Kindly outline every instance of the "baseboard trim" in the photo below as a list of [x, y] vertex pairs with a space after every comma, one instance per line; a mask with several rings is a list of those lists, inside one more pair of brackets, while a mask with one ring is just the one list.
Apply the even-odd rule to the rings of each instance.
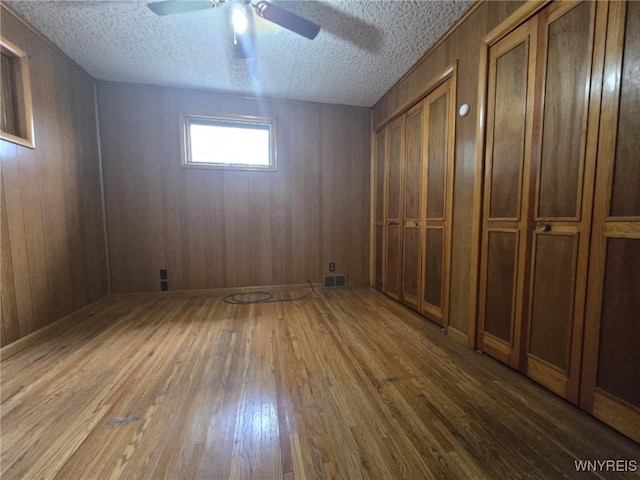
[[[113, 293], [112, 296], [119, 298], [138, 298], [142, 299], [161, 298], [189, 298], [202, 295], [221, 296], [237, 293], [248, 293], [262, 291], [276, 292], [294, 289], [309, 289], [310, 283], [302, 283], [300, 284], [276, 285], [237, 287], [232, 287], [205, 289], [177, 290], [161, 291], [130, 293]], [[369, 286], [369, 282], [365, 280], [357, 282], [350, 282], [346, 288], [356, 288]], [[323, 284], [321, 283], [312, 283], [313, 289], [323, 289]]]
[[110, 297], [106, 296], [81, 308], [36, 331], [31, 333], [0, 349], [0, 362], [7, 359], [39, 341], [72, 327], [78, 318], [85, 315], [85, 313]]

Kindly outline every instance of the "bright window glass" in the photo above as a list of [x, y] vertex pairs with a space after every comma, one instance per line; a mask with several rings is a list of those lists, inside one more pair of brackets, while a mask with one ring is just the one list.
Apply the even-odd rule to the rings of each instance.
[[275, 147], [273, 143], [273, 119], [266, 119], [250, 117], [242, 118], [227, 118], [192, 116], [186, 115], [184, 119], [186, 160], [184, 164], [188, 166], [258, 170], [275, 170]]

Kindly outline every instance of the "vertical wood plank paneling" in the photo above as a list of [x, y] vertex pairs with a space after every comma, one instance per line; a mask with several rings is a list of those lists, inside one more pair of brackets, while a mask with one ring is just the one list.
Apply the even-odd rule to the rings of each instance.
[[[289, 187], [293, 195], [292, 202], [292, 223], [294, 258], [299, 260], [294, 261], [294, 277], [308, 279], [320, 277], [322, 270], [321, 262], [325, 259], [320, 255], [323, 250], [322, 240], [323, 212], [323, 138], [319, 135], [323, 127], [323, 111], [310, 104], [290, 104], [281, 106], [287, 109], [288, 130], [293, 125], [306, 124], [308, 129], [313, 135], [286, 135], [286, 131], [281, 132], [282, 136], [286, 136], [290, 149], [285, 167], [291, 172], [291, 183]], [[268, 177], [273, 185], [278, 179], [277, 173]], [[264, 250], [272, 250], [271, 247], [265, 246]], [[266, 276], [262, 281], [267, 281]], [[267, 215], [271, 216], [271, 210]]]
[[[0, 281], [2, 286], [0, 289], [0, 311], [3, 321], [0, 322], [0, 336], [3, 345], [11, 343], [20, 338], [19, 325], [16, 321], [6, 321], [9, 319], [17, 319], [18, 315], [16, 293], [13, 266], [11, 244], [11, 239], [9, 235], [7, 216], [7, 204], [5, 198], [4, 176], [0, 170], [0, 262]], [[0, 158], [5, 155], [5, 147], [12, 146], [14, 149], [16, 146], [7, 142], [0, 142]]]
[[[110, 238], [113, 288], [115, 292], [159, 291], [158, 268], [168, 268], [169, 289], [193, 289], [319, 282], [330, 261], [335, 262], [337, 270], [348, 275], [350, 282], [362, 283], [368, 281], [370, 133], [370, 110], [308, 103], [258, 100], [204, 92], [102, 83], [99, 87], [99, 97], [107, 214]], [[226, 113], [275, 117], [277, 121], [278, 172], [259, 172], [180, 169], [179, 111], [214, 114]]]
[[[64, 108], [52, 104], [51, 99], [56, 97], [52, 92], [51, 79], [53, 75], [66, 83], [58, 74], [59, 66], [55, 64], [56, 58], [48, 55], [48, 47], [40, 42], [30, 41], [25, 31], [25, 42], [32, 60], [30, 65], [37, 65], [45, 71], [50, 72], [50, 76], [31, 75], [31, 84], [34, 107], [34, 133], [36, 140], [36, 150], [28, 150], [17, 147], [14, 167], [20, 172], [16, 182], [22, 186], [22, 211], [25, 239], [24, 249], [31, 261], [26, 270], [21, 267], [17, 268], [29, 278], [34, 323], [25, 330], [35, 331], [38, 315], [48, 318], [44, 311], [46, 301], [48, 309], [53, 317], [60, 318], [65, 311], [69, 312], [69, 295], [60, 289], [70, 287], [71, 281], [69, 257], [65, 236], [67, 230], [65, 226], [68, 217], [65, 212], [61, 177], [64, 173], [62, 142], [52, 142], [44, 149], [40, 138], [44, 135], [46, 139], [61, 138], [64, 134], [64, 125], [58, 121], [58, 115]], [[42, 239], [43, 232], [47, 233], [47, 245], [44, 250], [41, 242], [34, 243], [28, 236], [33, 235]], [[48, 118], [38, 114], [37, 110], [38, 106], [44, 106], [50, 112]], [[35, 189], [42, 193], [42, 198], [36, 197], [29, 191]], [[65, 101], [65, 93], [63, 88], [60, 93], [60, 105]], [[43, 289], [43, 281], [50, 285], [50, 292]], [[43, 276], [38, 264], [46, 272]]]
[[50, 324], [107, 294], [105, 254], [97, 140], [92, 80], [17, 19], [12, 13], [3, 8], [1, 18], [2, 35], [29, 53], [30, 61], [36, 148], [30, 149], [0, 140], [0, 155], [2, 163], [2, 287], [2, 337], [0, 344], [4, 346]]
[[469, 293], [472, 283], [470, 271], [474, 267], [470, 260], [473, 238], [472, 229], [473, 221], [473, 199], [475, 172], [475, 141], [477, 110], [477, 81], [479, 58], [479, 49], [466, 48], [468, 40], [476, 32], [484, 30], [487, 20], [487, 7], [476, 10], [451, 36], [450, 57], [457, 57], [456, 94], [456, 108], [467, 103], [470, 107], [470, 113], [464, 117], [459, 116], [456, 110], [455, 133], [455, 149], [451, 254], [449, 304], [449, 332], [461, 333], [461, 339], [473, 344], [475, 326], [470, 324], [475, 303]]
[[[113, 131], [120, 122], [113, 116], [116, 114], [107, 107], [113, 102], [113, 96], [107, 93], [99, 97], [98, 108], [100, 113], [101, 147], [103, 162], [103, 181], [105, 185], [112, 185], [113, 192], [116, 196], [120, 195], [118, 170], [107, 165], [105, 161], [113, 152], [117, 147], [114, 143], [105, 141], [105, 139], [113, 135]], [[123, 258], [121, 253], [123, 248], [123, 230], [119, 204], [112, 205], [105, 219], [109, 245], [109, 267], [112, 279], [114, 275], [121, 277], [124, 271]], [[110, 289], [113, 285], [113, 280], [110, 286]]]
[[337, 271], [348, 275], [351, 282], [368, 282], [369, 267], [370, 143], [370, 112], [365, 109], [344, 108], [335, 106], [322, 106], [323, 194], [323, 230], [322, 235], [325, 247], [323, 249], [323, 271], [328, 272], [328, 262], [335, 261]]

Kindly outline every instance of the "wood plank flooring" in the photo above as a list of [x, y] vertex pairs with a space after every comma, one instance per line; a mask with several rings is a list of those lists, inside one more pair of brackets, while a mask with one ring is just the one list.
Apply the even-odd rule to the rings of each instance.
[[[75, 326], [11, 357], [1, 364], [1, 479], [191, 479], [306, 479], [489, 479], [640, 478], [638, 472], [576, 473], [574, 460], [627, 459], [640, 463], [640, 446], [494, 360], [455, 343], [435, 325], [369, 288], [318, 291], [301, 301], [253, 305], [228, 305], [219, 296], [195, 295], [109, 297], [83, 312]], [[283, 296], [305, 293], [299, 290], [275, 294]]]

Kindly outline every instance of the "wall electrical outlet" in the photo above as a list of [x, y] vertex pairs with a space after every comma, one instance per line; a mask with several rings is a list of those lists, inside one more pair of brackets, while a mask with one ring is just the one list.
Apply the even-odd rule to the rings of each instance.
[[334, 272], [335, 270], [335, 262], [330, 262], [329, 265], [329, 270], [330, 272]]

